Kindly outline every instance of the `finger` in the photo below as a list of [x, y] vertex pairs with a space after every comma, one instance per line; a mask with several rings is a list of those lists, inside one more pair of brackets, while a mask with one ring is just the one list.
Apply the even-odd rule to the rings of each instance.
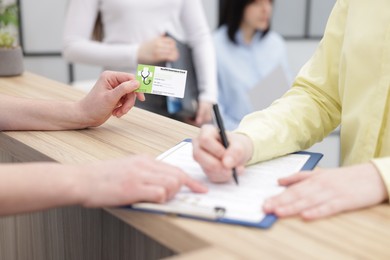
[[122, 116], [130, 111], [131, 108], [135, 105], [136, 99], [136, 95], [133, 93], [131, 93], [124, 96], [124, 100], [125, 99], [122, 105], [119, 109], [119, 117]]
[[185, 178], [185, 182], [184, 184], [192, 191], [198, 193], [206, 193], [208, 190], [207, 186], [206, 186], [200, 182], [188, 176]]
[[280, 208], [293, 203], [301, 199], [316, 193], [316, 188], [310, 183], [298, 183], [286, 189], [285, 191], [278, 195], [268, 199], [265, 202], [263, 208], [265, 212], [270, 213], [275, 212], [276, 208]]
[[156, 173], [151, 179], [146, 182], [150, 184], [161, 185], [166, 188], [168, 194], [168, 198], [172, 198], [181, 188], [184, 185], [188, 186], [192, 190], [196, 192], [204, 192], [208, 189], [202, 185], [198, 182], [192, 179], [180, 169], [164, 163], [158, 163], [158, 169], [151, 171]]
[[161, 42], [158, 47], [157, 50], [158, 55], [162, 56], [160, 57], [171, 58], [171, 59], [173, 58], [177, 59], [179, 56], [179, 52], [176, 46], [176, 42], [170, 38], [167, 38], [167, 39]]
[[164, 37], [164, 41], [167, 45], [176, 47], [176, 42], [173, 38], [169, 37]]
[[202, 106], [200, 106], [197, 112], [196, 120], [195, 120], [197, 125], [199, 125], [203, 124], [207, 122], [210, 122], [212, 118], [211, 119], [211, 114], [209, 110], [206, 108]]
[[146, 99], [144, 93], [136, 92], [135, 91], [138, 100], [143, 101], [147, 100]]
[[112, 116], [114, 116], [119, 118], [120, 116], [119, 111], [118, 113], [118, 108], [114, 109], [112, 112]]
[[281, 206], [275, 208], [274, 213], [278, 216], [282, 217], [293, 216], [301, 213], [304, 211], [322, 204], [327, 202], [333, 199], [332, 192], [330, 191], [322, 191], [310, 196], [306, 196], [291, 203]]
[[113, 88], [124, 82], [134, 80], [135, 78], [136, 77], [132, 74], [127, 73], [123, 72], [108, 71], [104, 71], [101, 75], [101, 78], [107, 81], [112, 88], [113, 86]]
[[176, 49], [176, 45], [175, 41], [170, 38], [162, 38], [164, 39], [159, 40], [156, 45], [155, 50], [158, 53], [164, 53], [171, 52]]
[[136, 201], [145, 201], [150, 202], [163, 203], [167, 201], [168, 200], [168, 196], [167, 192], [165, 188], [158, 185], [145, 185], [142, 190], [142, 196]]
[[170, 50], [166, 52], [161, 55], [163, 58], [164, 59], [168, 61], [175, 61], [179, 58], [179, 54], [178, 51], [174, 50]]
[[127, 95], [123, 96], [121, 98], [116, 105], [116, 106], [112, 112], [112, 116], [113, 115], [119, 118], [128, 112], [127, 108], [124, 107], [124, 105], [127, 101]]
[[236, 169], [239, 176], [240, 174], [240, 176], [244, 174], [245, 170], [245, 167], [243, 166], [238, 166]]
[[310, 171], [302, 171], [287, 177], [279, 179], [278, 181], [279, 185], [284, 186], [288, 186], [304, 180], [312, 176], [312, 172]]
[[201, 132], [197, 139], [196, 139], [199, 145], [199, 148], [204, 151], [217, 158], [222, 159], [223, 156], [226, 150], [225, 148], [221, 142], [219, 134], [216, 128], [210, 125], [205, 125], [201, 128]]
[[165, 190], [167, 194], [167, 198], [170, 199], [178, 192], [184, 183], [184, 179], [180, 176], [171, 174], [155, 174], [152, 178], [147, 181], [147, 184], [150, 184], [163, 187]]
[[193, 156], [196, 161], [200, 164], [203, 170], [212, 182], [227, 182], [231, 177], [231, 169], [225, 169], [222, 164], [222, 163], [219, 159], [199, 148], [199, 145], [196, 139], [193, 142], [194, 151]]
[[[167, 169], [166, 173], [161, 176], [165, 177], [169, 177], [172, 179], [166, 178], [165, 180], [171, 188], [170, 196], [171, 195], [172, 196], [178, 192], [182, 186], [183, 185], [187, 186], [191, 190], [198, 193], [204, 193], [208, 191], [207, 187], [198, 181], [192, 178], [185, 173], [180, 169], [169, 165], [164, 163], [161, 165], [166, 169]], [[159, 171], [162, 172], [164, 171]]]
[[243, 166], [241, 165], [245, 164], [244, 160], [245, 148], [243, 144], [239, 142], [232, 142], [227, 149], [222, 160], [224, 167], [232, 169], [234, 167]]
[[333, 200], [319, 205], [315, 207], [305, 210], [301, 213], [301, 217], [306, 220], [313, 220], [326, 217], [333, 215], [334, 215], [343, 211], [348, 211], [349, 209], [349, 204], [341, 200]]
[[176, 48], [176, 41], [170, 37], [168, 36], [164, 36], [163, 38], [162, 36], [160, 43], [159, 41], [160, 47], [171, 48]]
[[203, 122], [201, 123], [205, 123], [213, 121], [212, 120], [212, 116], [210, 112], [211, 111], [206, 110], [205, 112], [204, 110], [203, 117]]
[[229, 182], [233, 179], [232, 170], [230, 169], [231, 170], [226, 170], [219, 172], [214, 171], [212, 172], [207, 173], [207, 175], [210, 181], [216, 183], [225, 183]]
[[171, 54], [177, 52], [177, 49], [175, 45], [169, 44], [164, 44], [160, 46], [159, 47], [157, 51], [162, 55], [164, 55]]
[[132, 93], [137, 89], [139, 88], [139, 82], [135, 80], [130, 80], [132, 81], [127, 81], [122, 83], [115, 88], [113, 90], [113, 95], [115, 99], [119, 101], [124, 96], [130, 93]]
[[125, 94], [123, 95], [118, 103], [117, 107], [114, 109], [113, 114], [114, 115], [119, 118], [120, 117], [126, 114], [130, 111], [130, 109], [134, 107], [136, 100], [136, 93], [132, 92], [131, 93]]
[[204, 122], [203, 115], [204, 114], [198, 113], [197, 113], [195, 121], [195, 124], [199, 126]]

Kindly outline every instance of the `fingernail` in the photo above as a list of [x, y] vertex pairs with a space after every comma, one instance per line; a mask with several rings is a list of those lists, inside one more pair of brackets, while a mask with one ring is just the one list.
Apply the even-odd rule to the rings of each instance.
[[203, 185], [201, 186], [202, 188], [201, 192], [206, 193], [208, 192], [208, 187]]
[[129, 83], [129, 84], [131, 87], [135, 87], [139, 85], [138, 81], [136, 80], [131, 80]]

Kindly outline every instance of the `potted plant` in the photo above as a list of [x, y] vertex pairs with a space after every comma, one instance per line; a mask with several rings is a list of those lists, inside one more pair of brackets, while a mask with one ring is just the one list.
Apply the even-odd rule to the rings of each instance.
[[14, 0], [0, 0], [0, 76], [12, 76], [19, 75], [23, 72], [24, 68], [23, 63], [23, 54], [22, 50], [18, 44], [18, 36], [17, 31], [19, 23], [18, 14], [18, 7]]

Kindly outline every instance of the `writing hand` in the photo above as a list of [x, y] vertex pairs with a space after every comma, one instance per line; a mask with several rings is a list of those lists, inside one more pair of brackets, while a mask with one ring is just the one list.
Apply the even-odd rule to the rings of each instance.
[[226, 150], [221, 142], [219, 132], [215, 127], [208, 125], [204, 125], [201, 129], [199, 136], [193, 140], [193, 149], [194, 158], [200, 165], [210, 180], [214, 182], [227, 182], [231, 180], [232, 176], [232, 168], [236, 167], [238, 174], [242, 174], [246, 162], [251, 158], [253, 151], [253, 146], [251, 141], [247, 136], [233, 133], [226, 133], [229, 140], [229, 146]]

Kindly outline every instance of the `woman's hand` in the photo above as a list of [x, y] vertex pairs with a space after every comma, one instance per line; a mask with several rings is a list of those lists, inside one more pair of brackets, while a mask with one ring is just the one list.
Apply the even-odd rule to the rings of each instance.
[[280, 185], [289, 186], [283, 193], [267, 200], [264, 205], [264, 211], [267, 213], [273, 213], [280, 217], [286, 217], [296, 215], [300, 215], [303, 219], [311, 220], [329, 216], [342, 212], [367, 207], [378, 204], [389, 198], [383, 181], [377, 169], [370, 163], [353, 166], [331, 169], [318, 169], [311, 172], [300, 172], [294, 175], [279, 180]]
[[162, 62], [170, 61], [174, 61], [178, 59], [179, 55], [178, 49], [177, 49], [175, 41], [171, 38], [166, 36], [161, 36], [149, 41], [144, 43], [139, 47], [138, 54], [138, 62], [144, 64], [156, 64]]
[[121, 72], [107, 71], [103, 72], [93, 88], [87, 95], [87, 96], [77, 103], [76, 104], [76, 111], [79, 111], [80, 116], [78, 118], [84, 127], [97, 126], [102, 124], [112, 115], [118, 117], [120, 117], [127, 113], [134, 105], [137, 98], [141, 101], [145, 101], [145, 97], [143, 93], [136, 93], [135, 90], [139, 88], [139, 84], [135, 79], [134, 75]]
[[80, 173], [84, 176], [82, 188], [82, 204], [87, 207], [97, 207], [126, 205], [142, 201], [162, 203], [172, 198], [180, 190], [183, 185], [195, 192], [202, 193], [207, 192], [207, 188], [200, 183], [191, 178], [178, 168], [146, 156], [131, 156], [131, 157], [108, 161], [99, 162], [92, 164], [83, 166]]

